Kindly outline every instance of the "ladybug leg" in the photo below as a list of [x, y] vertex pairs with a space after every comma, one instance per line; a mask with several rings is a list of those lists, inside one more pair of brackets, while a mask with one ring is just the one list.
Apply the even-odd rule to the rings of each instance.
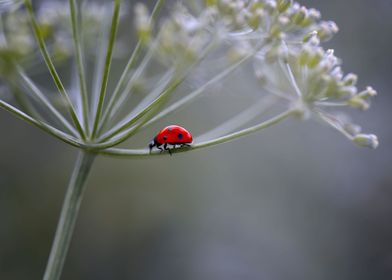
[[169, 152], [170, 156], [172, 155], [171, 149], [169, 148], [168, 147], [166, 142], [163, 147], [163, 149]]
[[163, 151], [162, 147], [161, 146], [157, 146], [157, 147], [160, 151], [161, 154]]

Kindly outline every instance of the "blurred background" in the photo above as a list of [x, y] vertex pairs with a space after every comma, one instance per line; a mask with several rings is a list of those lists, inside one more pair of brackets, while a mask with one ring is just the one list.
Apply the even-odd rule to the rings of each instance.
[[[301, 4], [319, 9], [324, 17], [337, 22], [341, 32], [326, 46], [335, 49], [335, 54], [343, 59], [343, 71], [358, 73], [360, 88], [372, 84], [379, 92], [368, 112], [352, 112], [353, 119], [367, 131], [378, 135], [381, 144], [377, 150], [358, 148], [332, 129], [312, 121], [290, 120], [264, 131], [227, 144], [199, 151], [149, 159], [116, 159], [99, 157], [92, 171], [62, 279], [137, 279], [141, 280], [164, 279], [208, 280], [217, 279], [321, 280], [328, 279], [392, 279], [392, 124], [392, 96], [390, 92], [392, 85], [392, 0], [300, 0]], [[0, 153], [0, 280], [41, 279], [45, 267], [67, 183], [77, 151], [0, 110], [1, 143]], [[235, 95], [209, 94], [178, 113], [159, 122], [135, 140], [135, 146], [146, 146], [158, 129], [172, 122], [178, 123], [194, 131], [202, 131], [203, 125], [225, 115], [225, 111], [232, 103], [251, 101], [252, 96], [244, 95], [240, 101]], [[239, 91], [252, 92], [252, 88], [244, 88], [240, 78], [231, 80], [233, 85], [240, 83]]]

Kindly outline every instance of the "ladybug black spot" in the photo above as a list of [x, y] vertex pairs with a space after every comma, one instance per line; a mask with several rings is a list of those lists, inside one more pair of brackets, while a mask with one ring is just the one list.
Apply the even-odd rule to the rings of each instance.
[[183, 134], [179, 133], [178, 135], [178, 139], [182, 139], [183, 138]]
[[166, 135], [162, 138], [165, 140], [167, 140], [167, 136]]
[[171, 127], [169, 127], [168, 130], [171, 131], [174, 129]]

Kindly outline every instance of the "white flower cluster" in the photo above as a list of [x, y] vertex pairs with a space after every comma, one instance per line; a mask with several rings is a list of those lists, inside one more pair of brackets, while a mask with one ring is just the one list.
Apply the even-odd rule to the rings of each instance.
[[[151, 39], [151, 47], [156, 48], [159, 57], [170, 65], [182, 65], [194, 60], [213, 42], [216, 49], [225, 46], [229, 48], [230, 52], [223, 53], [232, 63], [250, 55], [255, 68], [255, 76], [262, 81], [261, 86], [267, 91], [289, 101], [291, 106], [297, 108], [302, 116], [314, 116], [325, 121], [341, 132], [350, 139], [361, 146], [377, 147], [377, 138], [373, 135], [359, 134], [359, 130], [352, 130], [353, 124], [348, 123], [326, 111], [330, 108], [347, 106], [365, 110], [369, 107], [369, 99], [377, 94], [370, 86], [359, 92], [356, 86], [357, 76], [351, 73], [344, 75], [340, 65], [342, 61], [336, 57], [333, 50], [324, 50], [320, 43], [331, 39], [338, 31], [338, 27], [333, 21], [322, 21], [320, 12], [314, 9], [309, 9], [289, 0], [205, 0], [205, 5], [199, 8], [199, 12], [191, 12], [183, 5], [178, 5], [174, 8], [170, 17], [164, 21], [156, 33], [155, 40]], [[363, 140], [365, 136], [369, 138], [369, 142]], [[153, 30], [152, 25], [147, 30]]]
[[[5, 1], [4, 3], [0, 2], [0, 6], [13, 2], [12, 9], [8, 6], [7, 12], [2, 15], [3, 20], [2, 27], [0, 31], [0, 73], [3, 76], [12, 72], [14, 61], [20, 63], [26, 68], [33, 67], [39, 53], [31, 27], [28, 14], [24, 9], [17, 9], [23, 1]], [[41, 33], [47, 43], [48, 48], [54, 59], [58, 62], [62, 62], [74, 55], [74, 50], [72, 40], [72, 35], [69, 5], [67, 1], [44, 1], [39, 7], [37, 13], [37, 19]], [[88, 32], [83, 32], [84, 41], [88, 50], [96, 50], [96, 41], [102, 31], [102, 22], [106, 20], [110, 20], [110, 15], [105, 6], [95, 3], [89, 3], [89, 7], [83, 11], [83, 30], [88, 30]]]

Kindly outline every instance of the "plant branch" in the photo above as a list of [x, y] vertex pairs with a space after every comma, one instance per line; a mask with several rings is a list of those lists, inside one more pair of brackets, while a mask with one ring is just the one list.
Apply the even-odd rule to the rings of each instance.
[[110, 33], [105, 62], [102, 81], [101, 86], [97, 109], [94, 121], [93, 129], [92, 133], [91, 138], [95, 138], [100, 120], [102, 112], [105, 99], [108, 81], [110, 70], [111, 64], [114, 45], [118, 27], [119, 19], [120, 4], [121, 0], [115, 0], [113, 13]]
[[85, 134], [78, 118], [72, 103], [66, 91], [56, 70], [50, 56], [45, 44], [44, 39], [41, 33], [40, 28], [35, 16], [31, 0], [24, 0], [25, 5], [30, 17], [30, 21], [37, 41], [41, 52], [50, 73], [60, 93], [64, 98], [69, 108], [69, 111], [73, 121], [81, 137], [84, 139], [87, 138]]
[[246, 56], [223, 71], [213, 77], [197, 89], [187, 95], [181, 99], [177, 101], [162, 111], [147, 122], [144, 126], [147, 126], [165, 116], [175, 111], [182, 106], [196, 98], [202, 93], [209, 87], [214, 84], [220, 81], [236, 70], [240, 66], [252, 57], [255, 54], [253, 53]]
[[26, 74], [22, 69], [21, 67], [17, 67], [18, 73], [22, 81], [32, 95], [40, 101], [52, 114], [69, 132], [73, 134], [73, 136], [76, 136], [78, 132], [74, 129], [74, 128], [64, 117], [51, 103], [37, 86]]
[[7, 111], [13, 114], [20, 119], [24, 120], [24, 121], [37, 127], [64, 142], [76, 147], [84, 147], [82, 143], [81, 143], [75, 138], [59, 130], [44, 122], [35, 119], [11, 105], [1, 100], [0, 101], [0, 108], [2, 108]]
[[[280, 122], [297, 113], [297, 110], [293, 109], [290, 109], [268, 120], [256, 125], [233, 133], [220, 137], [210, 140], [194, 144], [189, 147], [178, 148], [170, 150], [173, 153], [177, 153], [191, 151], [195, 150], [209, 147], [225, 143], [258, 131], [267, 128]], [[97, 152], [103, 155], [119, 157], [138, 157], [157, 156], [166, 154], [169, 152], [155, 152], [149, 153], [149, 150], [145, 149], [131, 149], [111, 148], [103, 150]]]
[[95, 155], [84, 152], [80, 152], [71, 178], [68, 187], [62, 209], [54, 240], [45, 272], [43, 280], [59, 280], [65, 261], [78, 215], [81, 203], [86, 186], [86, 182], [94, 160]]
[[[104, 139], [102, 139], [103, 144], [97, 144], [97, 146], [103, 146], [100, 148], [105, 148], [110, 146], [114, 146], [121, 143], [131, 136], [134, 132], [138, 129], [150, 119], [146, 120], [142, 124], [140, 124], [135, 127], [131, 126], [141, 119], [149, 113], [155, 108], [161, 104], [164, 103], [167, 98], [176, 90], [179, 85], [183, 82], [184, 78], [172, 82], [158, 97], [134, 117], [130, 120], [119, 127], [113, 131], [107, 134]], [[111, 138], [116, 136], [120, 136], [113, 139], [109, 141]], [[131, 128], [128, 131], [127, 128]]]
[[[173, 93], [182, 82], [184, 82], [191, 72], [209, 53], [213, 48], [215, 44], [215, 41], [210, 41], [206, 47], [203, 52], [195, 62], [190, 65], [187, 69], [183, 71], [179, 78], [171, 82], [167, 87], [159, 96], [132, 119], [121, 125], [120, 127], [113, 129], [105, 134], [102, 138], [100, 142], [105, 142], [95, 146], [102, 148], [108, 148], [123, 142], [132, 135], [154, 116], [152, 114], [147, 118], [140, 124], [135, 127], [130, 127], [142, 118], [158, 105], [163, 104], [166, 99]], [[115, 139], [110, 140], [111, 138], [117, 136]]]
[[267, 95], [257, 101], [249, 107], [244, 110], [233, 117], [222, 123], [218, 126], [212, 129], [201, 135], [197, 136], [196, 141], [204, 141], [205, 139], [209, 139], [213, 137], [218, 137], [227, 133], [234, 131], [260, 115], [271, 109], [272, 105], [277, 101], [278, 97], [271, 95]]
[[89, 133], [89, 128], [88, 117], [89, 113], [88, 102], [87, 90], [85, 72], [82, 53], [82, 47], [80, 35], [81, 30], [81, 26], [78, 20], [77, 13], [78, 11], [81, 17], [81, 12], [76, 10], [80, 8], [80, 6], [75, 4], [75, 0], [69, 0], [72, 29], [74, 45], [76, 56], [77, 69], [79, 81], [80, 93], [81, 93], [83, 118], [84, 122], [84, 126], [87, 136]]
[[[109, 101], [108, 105], [103, 115], [101, 125], [100, 123], [99, 129], [103, 128], [111, 116], [112, 111], [119, 94], [121, 93], [121, 89], [124, 87], [127, 76], [129, 72], [135, 65], [142, 49], [143, 45], [140, 39], [139, 39], [131, 55], [130, 59], [129, 59], [117, 84], [112, 96]], [[150, 20], [151, 25], [157, 17], [165, 1], [166, 0], [157, 0], [151, 15]]]

